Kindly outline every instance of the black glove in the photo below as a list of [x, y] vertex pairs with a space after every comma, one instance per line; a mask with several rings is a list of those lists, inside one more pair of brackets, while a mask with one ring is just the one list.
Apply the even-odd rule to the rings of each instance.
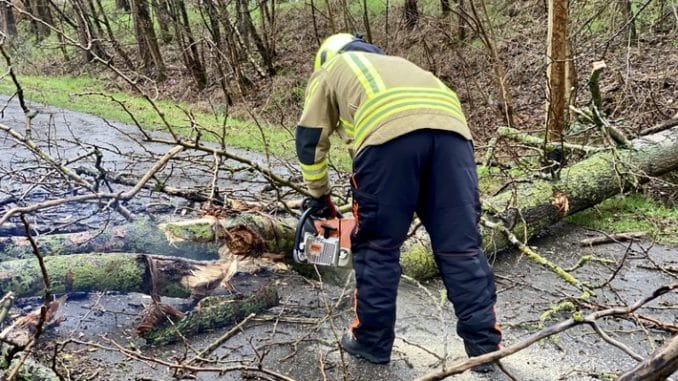
[[316, 198], [310, 197], [305, 199], [302, 205], [305, 210], [311, 210], [311, 215], [316, 218], [335, 218], [337, 215], [337, 210], [331, 199], [330, 194]]

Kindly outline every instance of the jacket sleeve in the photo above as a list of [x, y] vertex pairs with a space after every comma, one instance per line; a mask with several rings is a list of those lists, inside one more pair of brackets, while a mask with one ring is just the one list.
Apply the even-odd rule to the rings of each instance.
[[329, 193], [327, 156], [330, 146], [329, 137], [336, 128], [339, 121], [338, 108], [334, 93], [327, 83], [327, 73], [323, 70], [317, 70], [311, 78], [307, 87], [302, 115], [296, 130], [295, 138], [297, 155], [300, 165], [303, 178], [311, 195], [319, 197]]

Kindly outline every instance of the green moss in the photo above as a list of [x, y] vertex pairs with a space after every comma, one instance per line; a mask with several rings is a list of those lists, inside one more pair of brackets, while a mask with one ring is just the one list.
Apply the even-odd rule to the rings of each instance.
[[114, 290], [122, 292], [139, 291], [145, 268], [137, 263], [136, 256], [123, 257], [118, 255], [98, 255], [94, 256], [82, 256], [75, 261], [68, 257], [51, 257], [45, 258], [46, 265], [50, 270], [50, 280], [53, 292], [67, 292], [72, 290], [83, 291], [91, 291]]
[[576, 309], [575, 305], [569, 301], [564, 301], [557, 304], [553, 305], [549, 309], [545, 311], [541, 314], [539, 319], [541, 328], [543, 327], [545, 322], [549, 319], [553, 317], [560, 312], [566, 312], [570, 311], [574, 313]]
[[[141, 291], [145, 266], [139, 264], [136, 255], [124, 254], [104, 254], [100, 255], [52, 256], [43, 258], [47, 269], [52, 293], [62, 293], [72, 291], [96, 291], [115, 290], [123, 292], [136, 291]], [[35, 296], [44, 293], [43, 278], [37, 261], [31, 259], [0, 262], [1, 287], [0, 294], [12, 291], [19, 297]]]
[[658, 202], [641, 195], [633, 194], [631, 195], [621, 195], [604, 201], [596, 207], [585, 210], [568, 217], [568, 221], [591, 228], [603, 230], [615, 233], [642, 231], [648, 232], [650, 238], [654, 238], [660, 243], [674, 246], [678, 246], [678, 208], [669, 208]]
[[191, 294], [187, 289], [178, 282], [165, 282], [162, 287], [159, 287], [159, 294], [164, 296], [180, 298], [188, 298]]
[[430, 249], [424, 245], [417, 243], [410, 247], [402, 253], [400, 262], [404, 274], [418, 280], [423, 280], [432, 278], [438, 275], [438, 269]]
[[172, 326], [158, 328], [148, 332], [143, 335], [148, 342], [154, 344], [166, 344], [174, 342], [180, 337], [179, 333], [185, 336], [190, 336], [203, 332], [229, 325], [244, 318], [248, 315], [271, 307], [278, 304], [278, 295], [277, 288], [272, 285], [242, 300], [227, 299], [223, 297], [211, 297], [199, 308], [187, 314]]
[[172, 223], [172, 222], [161, 225], [161, 230], [165, 231], [175, 238], [182, 239], [191, 242], [211, 242], [215, 240], [215, 234], [210, 221], [189, 221], [189, 223], [181, 223], [183, 222]]

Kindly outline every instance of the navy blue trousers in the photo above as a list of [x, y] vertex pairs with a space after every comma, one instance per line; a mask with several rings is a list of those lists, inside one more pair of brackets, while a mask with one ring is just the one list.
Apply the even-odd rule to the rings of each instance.
[[390, 355], [395, 335], [396, 299], [401, 270], [399, 262], [400, 248], [405, 239], [415, 212], [430, 235], [435, 260], [458, 319], [457, 332], [464, 341], [468, 355], [475, 356], [498, 349], [501, 338], [494, 311], [496, 292], [493, 274], [482, 250], [478, 224], [480, 213], [478, 186], [472, 143], [454, 132], [427, 129], [415, 131], [380, 145], [367, 147], [355, 158], [352, 179], [354, 215], [358, 221], [352, 237], [353, 265], [356, 274], [355, 319], [350, 328], [358, 342], [376, 355]]

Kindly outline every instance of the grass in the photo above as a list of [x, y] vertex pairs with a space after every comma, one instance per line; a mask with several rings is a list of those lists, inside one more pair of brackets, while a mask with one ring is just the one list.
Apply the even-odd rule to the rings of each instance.
[[608, 199], [596, 207], [579, 212], [567, 218], [571, 222], [591, 228], [616, 233], [644, 231], [660, 243], [678, 247], [678, 208], [669, 208], [654, 200], [638, 194], [629, 195], [622, 195]]

